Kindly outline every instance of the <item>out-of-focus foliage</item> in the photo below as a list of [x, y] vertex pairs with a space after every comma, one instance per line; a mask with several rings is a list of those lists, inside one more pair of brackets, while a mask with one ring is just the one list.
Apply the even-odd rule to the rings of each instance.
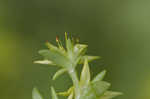
[[[54, 39], [56, 35], [62, 36], [65, 31], [71, 32], [73, 36], [82, 38], [80, 42], [88, 43], [89, 47], [88, 52], [94, 55], [102, 56], [102, 60], [97, 62], [93, 63], [94, 66], [90, 65], [92, 77], [105, 68], [108, 72], [108, 75], [104, 79], [112, 83], [111, 90], [115, 89], [125, 93], [124, 95], [117, 98], [126, 99], [149, 99], [150, 87], [149, 83], [150, 73], [150, 60], [149, 62], [150, 54], [150, 27], [150, 15], [149, 10], [150, 6], [150, 0], [126, 0], [122, 1], [118, 0], [99, 0], [95, 1], [87, 0], [64, 0], [60, 1], [56, 0], [0, 0], [0, 99], [31, 99], [31, 93], [33, 85], [37, 85], [40, 91], [44, 98], [50, 98], [49, 94], [50, 90], [48, 86], [54, 85], [56, 91], [61, 90], [62, 92], [65, 87], [66, 91], [69, 86], [62, 86], [67, 83], [71, 85], [70, 81], [65, 73], [60, 77], [56, 79], [55, 84], [51, 79], [54, 74], [59, 68], [38, 65], [33, 65], [32, 60], [41, 59], [37, 53], [38, 49], [42, 49], [45, 40], [50, 40], [53, 44], [55, 41]], [[62, 81], [62, 85], [57, 84]], [[96, 65], [100, 63], [100, 66]], [[80, 67], [78, 70], [81, 71]]]

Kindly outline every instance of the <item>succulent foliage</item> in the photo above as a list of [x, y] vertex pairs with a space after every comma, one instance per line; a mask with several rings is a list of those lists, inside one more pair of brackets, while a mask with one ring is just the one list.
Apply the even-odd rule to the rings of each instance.
[[[58, 99], [58, 95], [64, 96], [68, 99], [111, 99], [122, 94], [123, 93], [118, 92], [108, 91], [108, 90], [111, 85], [111, 84], [105, 81], [103, 81], [104, 75], [105, 77], [106, 72], [105, 70], [101, 72], [95, 77], [93, 79], [91, 78], [90, 69], [88, 63], [101, 57], [95, 56], [86, 55], [86, 51], [88, 46], [84, 44], [74, 43], [71, 38], [70, 39], [67, 35], [67, 33], [65, 33], [66, 48], [65, 46], [64, 48], [61, 42], [57, 37], [56, 40], [57, 44], [58, 42], [58, 46], [54, 46], [54, 45], [48, 42], [46, 42], [46, 47], [47, 45], [48, 49], [44, 49], [39, 51], [39, 54], [43, 56], [44, 58], [45, 59], [38, 61], [36, 61], [33, 63], [46, 64], [50, 66], [59, 66], [61, 69], [57, 71], [54, 75], [52, 79], [54, 80], [64, 73], [67, 72], [72, 80], [73, 84], [67, 91], [63, 92], [58, 92], [56, 93], [54, 88], [52, 86], [51, 89], [51, 93], [52, 99]], [[32, 94], [32, 99], [44, 99], [37, 89], [35, 88], [34, 87]], [[76, 68], [78, 65], [79, 64], [83, 64], [83, 67], [80, 76], [80, 78], [78, 78]]]

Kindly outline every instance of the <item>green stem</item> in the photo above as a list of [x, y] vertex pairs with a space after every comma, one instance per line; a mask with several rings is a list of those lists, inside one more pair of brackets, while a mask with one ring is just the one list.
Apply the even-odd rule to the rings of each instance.
[[69, 74], [73, 82], [73, 84], [75, 88], [75, 99], [80, 99], [80, 91], [79, 82], [76, 71], [75, 69], [70, 69], [69, 72]]

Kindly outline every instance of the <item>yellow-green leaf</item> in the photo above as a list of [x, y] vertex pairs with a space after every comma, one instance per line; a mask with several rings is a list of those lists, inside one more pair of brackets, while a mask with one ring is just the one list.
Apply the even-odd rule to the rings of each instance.
[[60, 53], [65, 54], [65, 51], [63, 47], [62, 46], [60, 47], [59, 48], [48, 42], [46, 42], [46, 46], [50, 49], [48, 50], [55, 51], [56, 51]]
[[83, 88], [81, 88], [81, 99], [97, 99], [97, 97], [95, 93], [95, 89], [94, 91], [91, 85], [92, 84], [89, 84], [89, 85]]
[[90, 81], [90, 72], [88, 63], [87, 58], [84, 63], [84, 64], [81, 74], [80, 81], [80, 85], [81, 87], [88, 86], [88, 85]]
[[68, 99], [73, 99], [74, 93], [72, 92], [68, 97]]
[[87, 48], [87, 45], [81, 44], [76, 44], [74, 47], [74, 53], [76, 56], [83, 55], [85, 52]]
[[61, 69], [59, 70], [54, 74], [53, 79], [54, 80], [59, 76], [61, 75], [67, 71], [67, 69]]
[[83, 64], [86, 58], [88, 61], [89, 62], [90, 62], [97, 59], [101, 59], [100, 58], [99, 56], [92, 56], [84, 55], [86, 56], [82, 56], [80, 61], [79, 64]]
[[71, 54], [73, 51], [73, 46], [72, 42], [70, 38], [69, 37], [66, 41], [66, 47], [69, 54]]
[[32, 99], [43, 99], [43, 98], [40, 93], [37, 89], [38, 88], [33, 88], [32, 95]]
[[106, 73], [106, 70], [105, 70], [101, 72], [92, 80], [93, 84], [94, 82], [103, 80], [104, 77]]
[[52, 99], [58, 99], [57, 95], [54, 88], [52, 86], [51, 88], [51, 94], [52, 92], [51, 96], [52, 94]]
[[103, 96], [102, 96], [98, 99], [111, 99], [117, 96], [119, 96], [123, 94], [119, 92], [107, 91], [106, 91]]
[[74, 86], [70, 87], [67, 91], [63, 92], [59, 92], [58, 95], [65, 96], [69, 96], [73, 91], [74, 93]]
[[53, 65], [57, 65], [52, 62], [53, 61], [47, 60], [37, 60], [39, 61], [34, 61], [35, 64], [40, 64]]
[[97, 96], [101, 96], [102, 95], [107, 91], [110, 86], [110, 83], [103, 81], [99, 81], [92, 83], [92, 86], [95, 91], [95, 93]]
[[40, 50], [39, 53], [40, 54], [43, 56], [44, 56], [44, 58], [51, 61], [55, 64], [59, 66], [65, 67], [70, 66], [70, 63], [68, 62], [70, 62], [68, 58], [66, 57], [68, 56], [66, 56], [61, 53], [60, 53], [57, 51], [44, 50]]

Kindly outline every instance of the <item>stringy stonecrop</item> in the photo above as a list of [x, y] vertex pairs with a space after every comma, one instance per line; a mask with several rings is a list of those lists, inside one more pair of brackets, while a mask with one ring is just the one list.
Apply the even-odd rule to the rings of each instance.
[[[94, 60], [100, 58], [97, 56], [92, 56], [86, 55], [87, 46], [88, 45], [76, 43], [76, 45], [71, 38], [67, 37], [67, 33], [65, 33], [66, 47], [66, 48], [63, 47], [61, 42], [56, 37], [56, 42], [58, 43], [58, 47], [55, 46], [48, 42], [46, 42], [48, 49], [40, 50], [39, 53], [41, 55], [44, 57], [44, 60], [40, 61], [36, 61], [33, 63], [46, 64], [52, 66], [52, 65], [61, 67], [61, 69], [56, 72], [52, 79], [54, 80], [59, 76], [66, 72], [68, 73], [72, 80], [73, 84], [66, 92], [60, 92], [56, 93], [53, 87], [51, 87], [51, 93], [52, 99], [58, 99], [58, 96], [56, 95], [61, 95], [67, 97], [67, 99], [111, 99], [117, 96], [123, 94], [119, 92], [108, 91], [109, 86], [110, 88], [110, 83], [103, 81], [104, 75], [105, 77], [106, 72], [105, 70], [99, 73], [95, 78], [91, 80], [89, 67], [88, 62], [90, 62]], [[34, 88], [32, 94], [32, 99], [44, 99], [36, 88]], [[83, 68], [80, 77], [80, 81], [79, 79], [76, 72], [76, 68], [78, 64], [83, 64]]]

